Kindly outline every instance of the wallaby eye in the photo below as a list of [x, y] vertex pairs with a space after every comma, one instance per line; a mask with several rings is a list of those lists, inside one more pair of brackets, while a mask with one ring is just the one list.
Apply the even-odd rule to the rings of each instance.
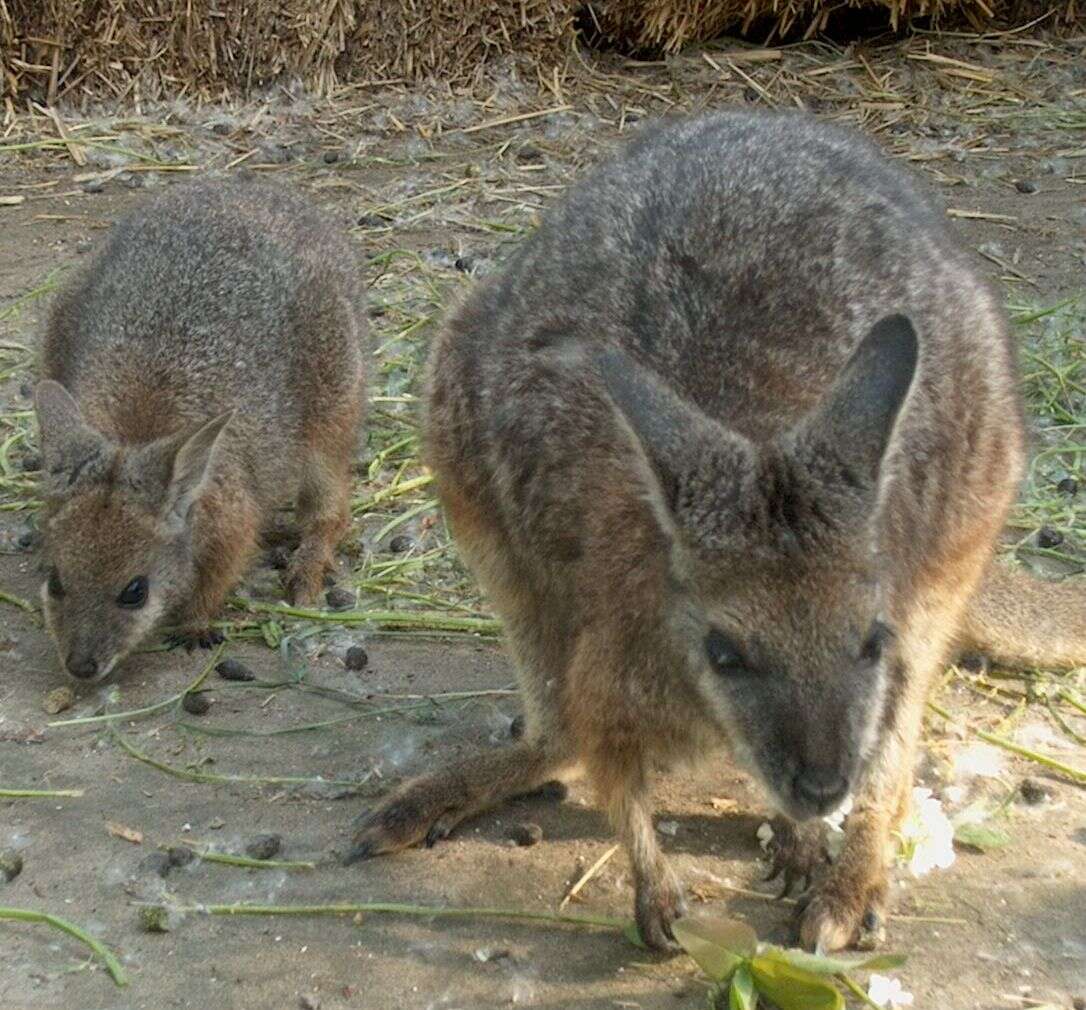
[[47, 581], [47, 590], [50, 596], [56, 598], [60, 598], [65, 595], [63, 586], [55, 566], [49, 570]]
[[746, 667], [738, 648], [726, 635], [717, 629], [712, 628], [705, 638], [705, 648], [709, 660], [718, 674], [733, 674], [745, 672]]
[[117, 600], [118, 605], [125, 608], [134, 609], [142, 607], [146, 602], [148, 586], [147, 577], [141, 576], [132, 580], [122, 591]]
[[873, 665], [880, 660], [885, 647], [894, 637], [894, 631], [881, 621], [877, 620], [872, 623], [867, 636], [861, 648], [860, 655], [861, 661]]

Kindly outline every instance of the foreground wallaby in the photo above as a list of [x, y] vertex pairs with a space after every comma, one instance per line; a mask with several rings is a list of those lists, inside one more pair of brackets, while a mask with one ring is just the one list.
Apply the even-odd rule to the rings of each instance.
[[295, 500], [300, 541], [287, 572], [287, 593], [294, 602], [313, 602], [349, 520], [349, 480], [364, 403], [363, 298], [352, 249], [333, 225], [298, 195], [256, 182], [211, 181], [170, 190], [119, 223], [93, 260], [57, 297], [44, 338], [42, 380], [35, 395], [42, 447], [43, 525], [49, 576], [41, 591], [46, 619], [67, 673], [89, 682], [103, 678], [156, 628], [170, 624], [185, 643], [207, 645], [219, 639], [210, 625], [231, 586], [243, 575], [277, 506]]
[[649, 780], [653, 767], [705, 755], [723, 741], [762, 783], [782, 815], [780, 869], [804, 877], [821, 865], [821, 847], [787, 824], [813, 820], [853, 798], [842, 854], [814, 885], [799, 925], [804, 944], [836, 948], [877, 934], [887, 892], [886, 852], [891, 832], [906, 811], [926, 688], [954, 648], [990, 649], [1002, 661], [1086, 663], [1086, 596], [1081, 587], [1035, 585], [989, 563], [1023, 467], [1023, 427], [1012, 351], [1000, 305], [911, 180], [861, 138], [801, 116], [734, 112], [697, 119], [647, 134], [570, 193], [500, 275], [483, 283], [450, 319], [431, 356], [427, 453], [455, 540], [503, 620], [522, 683], [527, 725], [523, 740], [407, 783], [361, 819], [350, 856], [356, 859], [445, 836], [461, 820], [500, 800], [583, 766], [626, 842], [636, 881], [636, 920], [647, 943], [668, 946], [670, 924], [683, 910], [681, 888], [660, 852], [650, 815]]

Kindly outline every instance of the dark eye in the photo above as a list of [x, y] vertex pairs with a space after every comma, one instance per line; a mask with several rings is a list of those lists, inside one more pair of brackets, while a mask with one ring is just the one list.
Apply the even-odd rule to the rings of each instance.
[[746, 668], [741, 654], [738, 648], [725, 634], [714, 628], [710, 630], [705, 639], [705, 647], [707, 655], [716, 672], [720, 674], [734, 674], [744, 672]]
[[146, 602], [148, 586], [148, 579], [142, 576], [134, 579], [122, 590], [117, 600], [118, 605], [125, 608], [134, 609], [142, 607]]
[[885, 647], [894, 637], [893, 630], [881, 621], [876, 620], [873, 623], [861, 648], [860, 655], [861, 661], [873, 665], [880, 660]]
[[58, 574], [56, 568], [51, 568], [48, 574], [47, 585], [47, 590], [50, 596], [56, 598], [60, 598], [64, 596], [64, 589]]

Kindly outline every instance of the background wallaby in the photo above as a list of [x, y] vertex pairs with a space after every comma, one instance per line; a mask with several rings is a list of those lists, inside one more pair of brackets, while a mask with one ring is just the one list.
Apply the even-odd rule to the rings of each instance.
[[[1001, 660], [1068, 664], [1086, 661], [1086, 595], [1080, 586], [1043, 586], [988, 566], [1023, 467], [1023, 428], [1012, 349], [1000, 305], [911, 180], [858, 136], [801, 116], [733, 112], [693, 120], [647, 133], [566, 196], [500, 275], [483, 283], [449, 320], [432, 353], [427, 454], [456, 541], [501, 614], [521, 679], [528, 728], [522, 741], [408, 782], [360, 820], [350, 856], [359, 858], [443, 837], [464, 817], [583, 765], [627, 844], [635, 875], [637, 923], [646, 942], [663, 948], [683, 907], [681, 888], [660, 852], [650, 816], [649, 779], [653, 766], [704, 755], [724, 740], [793, 823], [825, 815], [853, 796], [843, 853], [816, 882], [799, 924], [803, 943], [835, 949], [877, 932], [887, 890], [886, 854], [891, 831], [906, 811], [925, 693], [932, 675], [955, 647], [991, 648]], [[804, 831], [786, 832], [780, 868], [805, 877], [821, 858]]]
[[300, 541], [287, 572], [287, 592], [294, 602], [313, 602], [349, 520], [349, 481], [364, 404], [363, 297], [353, 251], [335, 226], [298, 195], [255, 182], [209, 181], [171, 189], [116, 225], [94, 260], [59, 294], [49, 319], [36, 398], [43, 457], [43, 526], [49, 575], [42, 591], [46, 619], [67, 673], [85, 680], [100, 679], [157, 627], [171, 624], [185, 643], [207, 645], [218, 639], [210, 626], [227, 593], [244, 573], [277, 505], [295, 500]]

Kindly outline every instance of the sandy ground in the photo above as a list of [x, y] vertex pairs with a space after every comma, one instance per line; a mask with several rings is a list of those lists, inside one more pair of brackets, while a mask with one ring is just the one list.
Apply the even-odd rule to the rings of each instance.
[[[343, 869], [334, 860], [365, 801], [393, 782], [469, 747], [502, 745], [517, 707], [508, 663], [494, 644], [480, 640], [428, 641], [326, 627], [280, 652], [239, 634], [227, 647], [265, 682], [260, 686], [227, 684], [211, 676], [211, 713], [197, 717], [169, 708], [112, 726], [134, 747], [175, 768], [222, 776], [323, 778], [319, 783], [198, 783], [175, 778], [126, 754], [103, 724], [48, 728], [49, 720], [134, 710], [170, 699], [195, 678], [207, 656], [157, 652], [138, 657], [108, 687], [80, 697], [70, 712], [48, 717], [42, 699], [62, 680], [45, 636], [31, 614], [0, 603], [0, 786], [85, 790], [81, 799], [0, 801], [0, 848], [21, 853], [23, 873], [0, 888], [0, 905], [51, 911], [81, 924], [119, 953], [132, 981], [119, 990], [80, 945], [41, 925], [0, 923], [0, 1009], [63, 1008], [72, 1010], [338, 1008], [692, 1008], [705, 1006], [704, 989], [688, 959], [649, 957], [614, 933], [502, 921], [365, 916], [360, 918], [213, 918], [189, 911], [165, 935], [141, 932], [134, 902], [307, 904], [374, 901], [555, 910], [571, 883], [613, 844], [608, 828], [583, 786], [561, 801], [526, 798], [473, 821], [442, 845]], [[598, 92], [565, 95], [573, 110], [471, 132], [426, 133], [429, 119], [482, 123], [542, 107], [512, 100], [476, 110], [428, 95], [368, 96], [356, 118], [323, 110], [336, 130], [318, 130], [297, 105], [264, 114], [259, 138], [246, 137], [238, 109], [150, 115], [139, 122], [172, 121], [185, 163], [223, 165], [244, 153], [336, 210], [369, 259], [366, 269], [375, 293], [388, 292], [388, 251], [405, 249], [440, 280], [438, 301], [505, 254], [535, 212], [636, 118], [666, 110], [651, 97], [709, 70], [697, 55], [616, 95], [610, 119]], [[1086, 792], [1026, 762], [1006, 760], [994, 778], [961, 778], [959, 806], [979, 796], [998, 803], [1030, 774], [1049, 797], [1037, 806], [1010, 798], [1006, 846], [983, 854], [962, 849], [953, 868], [915, 881], [903, 876], [886, 947], [910, 955], [900, 976], [920, 1007], [1003, 1010], [1086, 999]], [[877, 132], [883, 142], [927, 172], [986, 271], [1006, 285], [1011, 303], [1048, 305], [1086, 291], [1086, 134], [1055, 119], [1020, 119], [1000, 129], [932, 127], [932, 116]], [[26, 298], [59, 267], [78, 260], [109, 221], [182, 173], [128, 172], [122, 159], [74, 166], [63, 151], [0, 155], [0, 195], [25, 194], [22, 205], [0, 207], [0, 313], [0, 339], [34, 345], [43, 302]], [[766, 939], [789, 940], [790, 907], [729, 888], [765, 893], [755, 832], [767, 809], [750, 784], [718, 755], [697, 771], [663, 779], [657, 808], [665, 843], [694, 898], [748, 919]], [[282, 859], [315, 861], [314, 870], [252, 870], [199, 861], [160, 877], [156, 848], [188, 841], [231, 853], [268, 831], [283, 835]], [[34, 599], [39, 555], [24, 511], [0, 511], [0, 589]], [[633, 896], [621, 853], [586, 886], [571, 910], [626, 916]], [[1082, 81], [1061, 62], [1037, 68], [1034, 82], [1047, 80], [1044, 108], [1082, 113]], [[948, 786], [948, 761], [969, 742], [933, 729], [922, 774], [936, 788]], [[979, 701], [959, 677], [940, 700], [956, 712], [991, 721], [1002, 708]], [[25, 360], [4, 375], [3, 408], [13, 416], [28, 409]], [[679, 108], [726, 104], [745, 84], [683, 89]], [[1083, 766], [1083, 759], [1029, 713], [1021, 725], [1063, 760]], [[543, 841], [520, 848], [508, 836], [523, 821], [540, 825]], [[360, 673], [344, 669], [343, 649], [364, 643], [370, 664]], [[265, 567], [247, 591], [274, 601], [274, 575]], [[953, 55], [986, 66], [992, 48], [979, 44]], [[321, 721], [349, 719], [318, 730], [260, 736]], [[861, 89], [840, 107], [858, 110], [867, 99]], [[872, 73], [906, 66], [892, 53]], [[421, 353], [433, 328], [413, 330]], [[336, 692], [347, 692], [365, 704], [348, 706]]]

